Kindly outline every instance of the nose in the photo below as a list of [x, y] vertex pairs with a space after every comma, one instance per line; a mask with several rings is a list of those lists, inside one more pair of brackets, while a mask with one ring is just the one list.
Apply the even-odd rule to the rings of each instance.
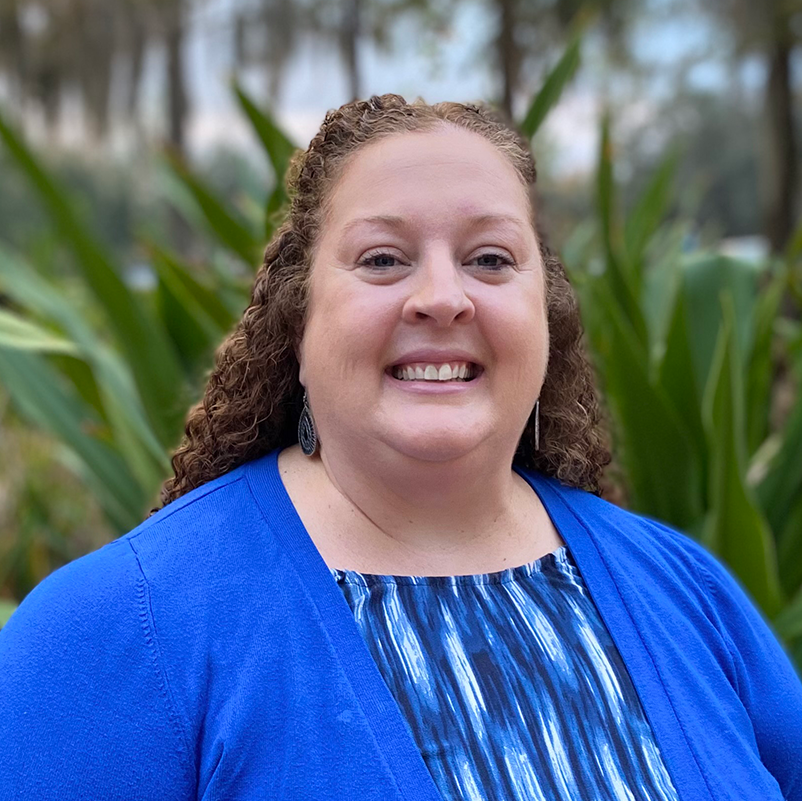
[[409, 322], [418, 322], [425, 319], [433, 320], [438, 326], [447, 327], [455, 321], [468, 322], [473, 318], [475, 311], [474, 304], [465, 292], [464, 277], [458, 265], [455, 265], [452, 258], [445, 254], [433, 254], [422, 261], [412, 284], [412, 291], [404, 305], [403, 318]]

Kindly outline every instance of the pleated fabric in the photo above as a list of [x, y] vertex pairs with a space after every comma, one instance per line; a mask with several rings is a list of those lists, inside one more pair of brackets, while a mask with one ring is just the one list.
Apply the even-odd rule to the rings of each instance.
[[425, 762], [444, 799], [476, 801], [675, 801], [678, 797], [623, 661], [587, 590], [566, 545], [528, 564], [492, 573], [452, 576], [403, 576], [370, 574], [331, 568], [379, 670], [399, 706]]

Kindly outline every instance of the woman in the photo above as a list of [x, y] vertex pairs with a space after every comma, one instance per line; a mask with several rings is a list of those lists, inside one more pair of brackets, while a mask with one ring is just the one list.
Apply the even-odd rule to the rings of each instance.
[[536, 174], [527, 146], [485, 107], [415, 102], [388, 94], [331, 111], [306, 152], [295, 158], [289, 179], [291, 214], [268, 247], [243, 319], [221, 348], [203, 400], [191, 413], [159, 511], [125, 536], [55, 572], [28, 596], [0, 636], [0, 798], [209, 799], [562, 799], [801, 800], [802, 796], [802, 687], [783, 649], [743, 591], [719, 562], [688, 537], [601, 500], [598, 486], [608, 458], [575, 303], [561, 266], [539, 239], [529, 191]]

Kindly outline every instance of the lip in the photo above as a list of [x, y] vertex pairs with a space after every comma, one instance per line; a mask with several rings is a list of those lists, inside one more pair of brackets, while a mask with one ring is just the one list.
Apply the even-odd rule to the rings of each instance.
[[429, 348], [412, 351], [404, 354], [389, 364], [387, 369], [392, 371], [392, 368], [400, 365], [418, 362], [426, 362], [434, 364], [440, 364], [458, 362], [467, 362], [472, 363], [483, 369], [483, 365], [474, 356], [466, 351], [450, 349], [438, 349]]

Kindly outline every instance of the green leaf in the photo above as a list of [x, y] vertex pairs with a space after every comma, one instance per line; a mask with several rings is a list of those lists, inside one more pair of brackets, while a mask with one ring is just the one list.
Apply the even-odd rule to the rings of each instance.
[[278, 184], [270, 194], [267, 200], [265, 210], [265, 241], [269, 242], [272, 238], [275, 231], [282, 223], [286, 216], [289, 208], [287, 196], [283, 182]]
[[677, 166], [678, 156], [677, 151], [672, 151], [662, 161], [644, 190], [636, 202], [625, 223], [625, 245], [629, 262], [637, 270], [641, 270], [645, 249], [658, 229], [664, 217], [670, 201], [672, 181]]
[[4, 600], [0, 600], [0, 629], [6, 624], [17, 607], [15, 602]]
[[610, 289], [602, 279], [596, 279], [591, 288], [591, 297], [594, 308], [593, 324], [598, 327], [593, 336], [597, 358], [601, 361], [599, 369], [605, 388], [605, 394], [615, 418], [622, 462], [626, 472], [633, 505], [637, 510], [654, 516], [685, 531], [690, 531], [702, 515], [702, 477], [696, 451], [689, 434], [661, 387], [653, 384], [650, 378], [648, 353], [611, 297]]
[[38, 163], [22, 141], [0, 115], [0, 138], [37, 193], [43, 206], [56, 226], [64, 242], [71, 250], [88, 286], [105, 312], [129, 364], [148, 415], [161, 442], [170, 447], [182, 428], [185, 405], [179, 396], [183, 381], [179, 364], [171, 344], [157, 320], [150, 317], [136, 295], [130, 292], [115, 270], [111, 259], [74, 213], [70, 202], [63, 191]]
[[207, 353], [210, 347], [210, 336], [188, 312], [181, 299], [176, 296], [170, 286], [160, 277], [158, 283], [154, 301], [161, 317], [163, 318], [170, 334], [180, 354], [186, 372], [197, 382], [205, 365]]
[[64, 353], [73, 354], [76, 350], [75, 345], [71, 342], [50, 332], [38, 325], [26, 320], [15, 313], [0, 309], [0, 348], [5, 348], [54, 353]]
[[779, 313], [786, 282], [786, 275], [780, 271], [757, 298], [754, 310], [754, 316], [752, 345], [746, 362], [746, 377], [747, 451], [750, 456], [754, 454], [769, 434], [769, 412], [771, 404], [772, 386], [774, 366], [772, 356], [772, 346], [775, 321]]
[[86, 405], [63, 387], [60, 377], [39, 354], [0, 350], [0, 381], [20, 414], [34, 425], [53, 434], [72, 449], [95, 478], [100, 489], [97, 497], [107, 515], [118, 530], [127, 532], [142, 520], [145, 496], [118, 453], [91, 433], [98, 421]]
[[775, 630], [779, 636], [788, 641], [802, 637], [802, 587], [800, 587], [795, 597], [780, 613], [773, 622]]
[[227, 332], [238, 319], [218, 297], [215, 291], [202, 283], [193, 276], [193, 268], [178, 257], [150, 242], [148, 249], [158, 275], [173, 288], [174, 292], [182, 297], [185, 305], [193, 316], [200, 321], [201, 326], [208, 331], [217, 344], [221, 336]]
[[275, 186], [269, 195], [265, 206], [264, 223], [265, 241], [269, 241], [280, 223], [288, 204], [288, 199], [285, 186], [285, 176], [292, 156], [298, 148], [282, 130], [268, 111], [258, 108], [236, 81], [233, 86], [237, 98], [265, 150], [274, 172]]
[[706, 467], [707, 455], [701, 409], [701, 391], [696, 381], [693, 366], [693, 347], [689, 333], [685, 295], [680, 286], [675, 293], [675, 302], [663, 354], [658, 366], [658, 383], [668, 398], [673, 408], [682, 420], [685, 428], [690, 434], [689, 441], [704, 474]]
[[90, 355], [86, 355], [97, 378], [106, 413], [113, 433], [114, 441], [144, 493], [149, 497], [171, 471], [170, 458], [159, 442], [149, 424], [136, 394], [136, 388], [126, 364], [118, 355], [107, 348], [98, 348]]
[[622, 244], [622, 236], [617, 213], [609, 114], [605, 113], [602, 122], [596, 189], [597, 208], [606, 262], [604, 276], [609, 285], [612, 297], [625, 316], [639, 342], [644, 346], [648, 346], [648, 331], [640, 305], [640, 287], [632, 274], [627, 271], [626, 260]]
[[56, 361], [59, 369], [71, 379], [83, 398], [99, 409], [104, 419], [109, 422], [115, 441], [142, 487], [148, 490], [158, 484], [169, 470], [169, 459], [148, 421], [130, 370], [120, 357], [104, 344], [96, 332], [89, 327], [80, 311], [65, 302], [60, 291], [8, 251], [0, 247], [0, 287], [22, 307], [40, 317], [51, 320], [67, 332], [74, 344], [73, 359]]
[[794, 593], [802, 584], [802, 493], [798, 493], [790, 509], [782, 522], [783, 527], [777, 531], [777, 547], [779, 559], [780, 579], [784, 590], [790, 594]]
[[249, 225], [236, 213], [227, 209], [225, 205], [204, 182], [193, 173], [179, 154], [168, 150], [166, 155], [175, 174], [189, 191], [221, 244], [244, 261], [248, 265], [253, 268], [261, 263], [260, 246]]
[[697, 384], [701, 387], [706, 387], [722, 323], [722, 309], [720, 301], [723, 292], [729, 293], [735, 304], [734, 334], [737, 340], [737, 352], [742, 356], [750, 351], [754, 333], [754, 312], [757, 290], [758, 268], [746, 262], [720, 255], [700, 254], [690, 257], [683, 266], [684, 281], [690, 337], [693, 344], [694, 366]]
[[584, 31], [580, 28], [572, 37], [562, 56], [546, 77], [540, 90], [533, 99], [527, 112], [519, 127], [521, 132], [526, 138], [531, 140], [551, 111], [558, 103], [564, 90], [576, 74], [581, 62], [581, 44]]
[[259, 109], [244, 91], [239, 84], [235, 82], [233, 88], [241, 107], [250, 121], [257, 136], [263, 145], [274, 171], [278, 186], [283, 186], [283, 180], [292, 156], [298, 148], [282, 130], [268, 111]]
[[802, 411], [802, 403], [797, 401], [781, 432], [781, 445], [774, 458], [770, 460], [766, 473], [756, 488], [761, 507], [765, 512], [773, 530], [779, 532], [783, 530], [796, 500], [802, 495]]
[[648, 257], [644, 257], [643, 279], [640, 305], [648, 328], [652, 354], [655, 367], [660, 359], [666, 340], [676, 302], [676, 294], [682, 284], [682, 244], [686, 236], [687, 226], [681, 222], [661, 226], [652, 238], [648, 247]]
[[788, 264], [791, 264], [802, 256], [802, 220], [800, 220], [796, 228], [790, 238], [785, 253], [785, 259]]
[[745, 480], [745, 454], [746, 446], [740, 366], [735, 333], [735, 304], [731, 294], [725, 290], [722, 296], [722, 327], [718, 339], [703, 403], [705, 425], [710, 456], [709, 483], [710, 511], [704, 535], [704, 544], [723, 559], [739, 577], [769, 618], [774, 618], [782, 606], [782, 600], [775, 547], [771, 532]]
[[104, 407], [102, 396], [92, 369], [79, 349], [75, 356], [51, 354], [48, 361], [57, 371], [68, 379], [76, 390], [81, 398], [97, 413], [104, 423], [108, 424], [109, 420]]
[[213, 292], [194, 278], [191, 273], [192, 268], [173, 255], [151, 245], [150, 253], [159, 278], [157, 298], [161, 314], [182, 356], [188, 373], [199, 383], [212, 362], [214, 350], [235, 322], [234, 316]]

